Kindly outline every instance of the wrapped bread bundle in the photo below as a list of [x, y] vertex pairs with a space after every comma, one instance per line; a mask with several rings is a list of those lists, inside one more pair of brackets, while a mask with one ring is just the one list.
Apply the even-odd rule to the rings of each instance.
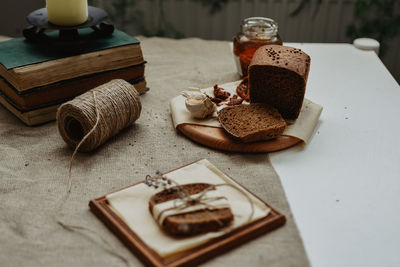
[[177, 236], [189, 236], [213, 231], [217, 231], [231, 224], [234, 218], [230, 208], [230, 205], [226, 197], [222, 196], [215, 186], [205, 183], [193, 183], [183, 185], [175, 186], [164, 190], [152, 196], [149, 201], [149, 208], [152, 215], [161, 228], [169, 234]]

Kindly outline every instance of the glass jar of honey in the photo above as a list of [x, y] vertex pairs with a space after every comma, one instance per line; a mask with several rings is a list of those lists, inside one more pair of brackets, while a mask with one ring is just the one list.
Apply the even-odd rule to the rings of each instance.
[[264, 45], [273, 44], [282, 45], [282, 41], [278, 33], [278, 24], [273, 20], [269, 18], [259, 17], [249, 17], [251, 18], [244, 19], [241, 25], [241, 32], [236, 35], [233, 39], [233, 52], [235, 56], [235, 60], [237, 64], [238, 70], [242, 77], [247, 76], [247, 70], [253, 56], [255, 52], [259, 47]]

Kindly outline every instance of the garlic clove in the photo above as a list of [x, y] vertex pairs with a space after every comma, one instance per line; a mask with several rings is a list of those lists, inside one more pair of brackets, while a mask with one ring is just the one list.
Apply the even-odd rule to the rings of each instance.
[[201, 119], [203, 119], [215, 112], [216, 108], [215, 104], [205, 95], [201, 93], [184, 91], [182, 95], [186, 97], [185, 104], [187, 109], [191, 114], [194, 118]]

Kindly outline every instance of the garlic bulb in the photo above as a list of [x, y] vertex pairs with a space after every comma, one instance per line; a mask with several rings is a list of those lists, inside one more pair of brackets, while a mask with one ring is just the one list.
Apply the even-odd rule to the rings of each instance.
[[193, 117], [197, 119], [203, 119], [210, 115], [216, 111], [216, 107], [214, 103], [205, 95], [203, 93], [190, 91], [185, 91], [181, 94], [186, 98], [185, 103], [186, 107]]

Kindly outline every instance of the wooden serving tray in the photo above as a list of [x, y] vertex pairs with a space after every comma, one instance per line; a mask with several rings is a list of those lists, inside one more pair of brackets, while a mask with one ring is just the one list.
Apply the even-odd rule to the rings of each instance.
[[176, 127], [180, 131], [187, 137], [192, 140], [203, 145], [221, 150], [236, 152], [272, 152], [282, 150], [291, 147], [303, 141], [295, 137], [289, 136], [281, 136], [277, 138], [272, 140], [255, 142], [249, 143], [243, 143], [235, 140], [228, 136], [222, 128], [201, 125], [187, 124], [181, 124]]
[[[238, 228], [220, 237], [211, 240], [197, 247], [180, 252], [166, 257], [162, 257], [147, 245], [115, 212], [111, 209], [105, 196], [100, 197], [90, 201], [89, 206], [91, 210], [118, 238], [147, 266], [165, 266], [169, 267], [176, 266], [191, 266], [199, 264], [242, 244], [265, 233], [273, 230], [285, 224], [286, 218], [252, 193], [242, 186], [242, 189], [246, 190], [260, 200], [260, 201], [271, 209], [270, 214], [251, 223]], [[134, 186], [144, 182], [141, 182], [130, 186]]]

